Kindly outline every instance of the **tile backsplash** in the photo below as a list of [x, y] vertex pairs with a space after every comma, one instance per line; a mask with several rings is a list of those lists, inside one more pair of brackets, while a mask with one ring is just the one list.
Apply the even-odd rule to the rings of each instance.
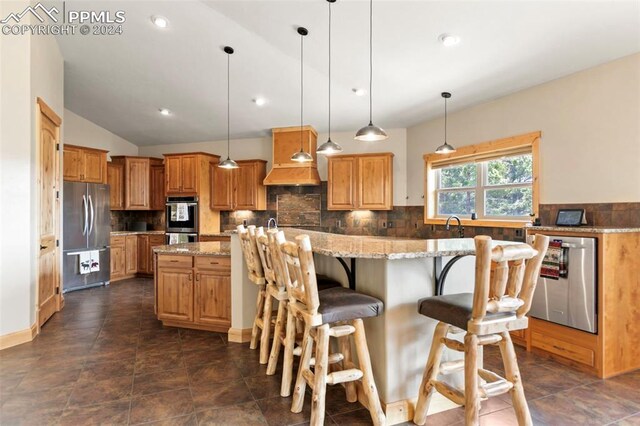
[[112, 231], [124, 231], [128, 230], [134, 222], [147, 222], [149, 230], [165, 230], [165, 211], [115, 211], [115, 210], [111, 212], [111, 225]]

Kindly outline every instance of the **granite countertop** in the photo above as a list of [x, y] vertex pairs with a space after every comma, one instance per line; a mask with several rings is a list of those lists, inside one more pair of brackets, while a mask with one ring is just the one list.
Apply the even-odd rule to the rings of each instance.
[[539, 231], [561, 232], [582, 233], [599, 233], [603, 234], [612, 233], [627, 233], [640, 232], [640, 228], [634, 227], [629, 228], [621, 227], [597, 226], [583, 225], [585, 226], [575, 227], [551, 226], [535, 226], [527, 227], [524, 229]]
[[146, 231], [111, 231], [111, 235], [114, 236], [138, 235], [164, 235], [166, 231], [160, 230], [150, 230]]
[[[292, 240], [298, 235], [305, 234], [310, 237], [312, 248], [315, 253], [335, 257], [385, 259], [401, 259], [467, 255], [472, 255], [476, 252], [473, 238], [453, 239], [396, 239], [391, 237], [360, 236], [335, 234], [291, 228], [281, 228], [284, 232], [285, 236], [288, 240]], [[515, 244], [511, 241], [494, 240], [493, 245]]]
[[217, 233], [203, 233], [199, 234], [200, 236], [219, 237], [229, 237], [233, 234], [237, 233], [237, 231], [233, 230], [231, 231], [224, 231]]
[[153, 252], [160, 254], [183, 255], [190, 255], [227, 256], [231, 255], [230, 243], [226, 242], [202, 242], [198, 243], [188, 243], [157, 246], [153, 248]]

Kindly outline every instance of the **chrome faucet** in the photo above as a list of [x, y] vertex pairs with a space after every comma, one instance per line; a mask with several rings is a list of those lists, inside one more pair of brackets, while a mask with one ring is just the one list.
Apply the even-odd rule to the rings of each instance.
[[464, 228], [461, 224], [461, 221], [459, 217], [455, 215], [452, 215], [447, 218], [446, 222], [445, 227], [446, 230], [450, 230], [450, 223], [451, 219], [455, 219], [457, 221], [458, 233], [459, 238], [464, 238]]
[[271, 229], [272, 223], [274, 228], [277, 228], [277, 222], [275, 218], [271, 217], [270, 219], [269, 217], [267, 224], [267, 228], [268, 230]]

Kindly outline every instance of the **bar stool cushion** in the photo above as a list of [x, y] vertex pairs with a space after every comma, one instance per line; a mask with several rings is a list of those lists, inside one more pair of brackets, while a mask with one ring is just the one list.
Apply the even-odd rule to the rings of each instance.
[[[418, 312], [423, 315], [457, 327], [467, 331], [467, 322], [471, 319], [473, 304], [473, 293], [461, 293], [430, 297], [419, 300], [418, 305]], [[487, 312], [484, 318], [487, 320], [497, 319], [512, 316], [516, 313], [512, 312], [494, 313]]]
[[330, 288], [341, 287], [342, 287], [341, 283], [325, 275], [317, 274], [316, 273], [316, 278], [318, 289], [318, 291], [322, 291]]
[[360, 293], [350, 289], [342, 287], [336, 287], [319, 292], [319, 306], [318, 311], [322, 316], [322, 320], [324, 324], [363, 318], [374, 317], [380, 315], [383, 311], [383, 302], [374, 297]]

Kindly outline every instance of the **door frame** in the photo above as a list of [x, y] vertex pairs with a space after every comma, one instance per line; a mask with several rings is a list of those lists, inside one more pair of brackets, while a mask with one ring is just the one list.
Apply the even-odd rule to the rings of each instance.
[[[56, 199], [54, 215], [56, 219], [55, 230], [55, 238], [58, 243], [55, 249], [55, 257], [58, 268], [58, 272], [55, 277], [58, 291], [56, 295], [56, 312], [59, 312], [64, 306], [64, 297], [62, 293], [61, 273], [62, 269], [61, 252], [61, 210], [60, 206], [62, 193], [62, 168], [60, 151], [62, 147], [61, 132], [62, 120], [48, 104], [41, 98], [37, 96], [36, 103], [36, 147], [37, 165], [38, 169], [37, 174], [37, 183], [38, 187], [37, 196], [38, 208], [40, 208], [41, 195], [42, 169], [41, 165], [42, 159], [42, 154], [40, 150], [41, 117], [42, 113], [56, 125], [56, 129], [58, 144], [56, 151], [55, 160], [57, 173], [56, 180], [58, 195]], [[39, 259], [36, 259], [36, 273], [35, 324], [36, 328], [32, 338], [36, 335], [40, 333], [40, 305], [39, 301], [40, 289], [40, 270]], [[37, 235], [37, 244], [39, 244], [41, 225], [38, 214]]]

